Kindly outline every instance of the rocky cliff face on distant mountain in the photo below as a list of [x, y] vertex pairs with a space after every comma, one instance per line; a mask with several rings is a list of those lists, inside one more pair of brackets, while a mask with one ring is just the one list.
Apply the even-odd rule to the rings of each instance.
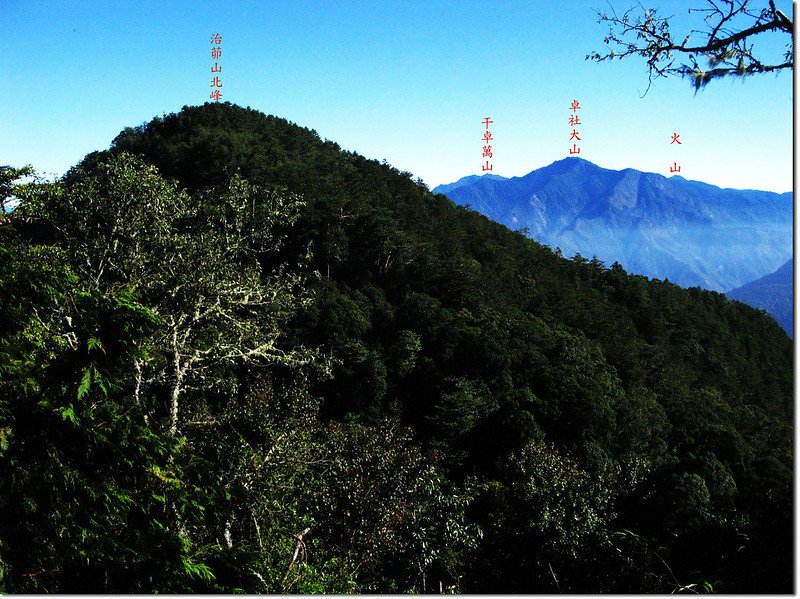
[[579, 158], [566, 158], [521, 177], [507, 178], [467, 176], [455, 184], [439, 186], [433, 192], [444, 193], [459, 205], [466, 205], [513, 229], [527, 229], [530, 237], [554, 248], [559, 247], [568, 258], [577, 253], [588, 258], [595, 256], [608, 265], [617, 260], [627, 271], [674, 282], [685, 287], [696, 286], [720, 292], [736, 288], [774, 271], [792, 256], [792, 194], [749, 190], [724, 189], [700, 182], [628, 169], [617, 171], [605, 169]]
[[793, 304], [792, 299], [793, 293], [793, 261], [789, 260], [776, 271], [736, 289], [732, 290], [726, 294], [729, 298], [737, 300], [754, 307], [763, 309], [772, 315], [786, 332], [791, 336], [793, 323]]

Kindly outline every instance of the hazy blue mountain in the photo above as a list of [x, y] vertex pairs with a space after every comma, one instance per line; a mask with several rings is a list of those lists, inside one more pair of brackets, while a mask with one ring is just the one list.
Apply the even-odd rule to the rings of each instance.
[[737, 300], [754, 307], [763, 309], [772, 315], [785, 331], [791, 336], [793, 323], [793, 261], [789, 260], [776, 271], [740, 287], [732, 290], [726, 294], [729, 298]]
[[440, 185], [435, 188], [435, 192], [438, 193], [447, 194], [457, 188], [474, 183], [481, 180], [507, 180], [507, 178], [498, 175], [490, 174], [481, 175], [469, 175], [464, 177], [453, 183]]
[[698, 286], [720, 292], [738, 287], [774, 271], [792, 256], [792, 194], [749, 190], [724, 189], [700, 182], [628, 169], [617, 171], [601, 168], [583, 159], [570, 157], [520, 177], [501, 179], [490, 177], [466, 177], [455, 184], [439, 186], [433, 192], [444, 193], [459, 205], [466, 205], [513, 229], [527, 228], [531, 238], [555, 248], [559, 247], [568, 258], [578, 253], [588, 258], [595, 256], [608, 265], [617, 260], [627, 271], [674, 282], [684, 286]]

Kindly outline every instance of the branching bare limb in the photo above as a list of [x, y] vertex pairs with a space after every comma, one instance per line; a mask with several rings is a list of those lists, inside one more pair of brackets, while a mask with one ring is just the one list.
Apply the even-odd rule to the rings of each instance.
[[[696, 92], [712, 80], [729, 76], [740, 77], [779, 71], [793, 68], [793, 21], [777, 8], [772, 0], [762, 10], [750, 10], [750, 0], [706, 0], [708, 7], [689, 9], [689, 13], [695, 12], [704, 13], [705, 30], [691, 30], [679, 44], [669, 27], [673, 16], [661, 17], [655, 8], [646, 8], [640, 3], [619, 16], [612, 5], [609, 12], [598, 11], [598, 22], [609, 23], [609, 32], [603, 41], [610, 50], [605, 53], [594, 51], [586, 56], [587, 60], [603, 61], [638, 56], [645, 58], [648, 66], [648, 85], [646, 93], [655, 79], [675, 75], [689, 77]], [[781, 58], [773, 57], [768, 61], [758, 57], [751, 39], [766, 33], [788, 34], [785, 52]], [[676, 62], [676, 56], [686, 56], [686, 62]], [[708, 66], [703, 66], [697, 61], [705, 57]], [[697, 42], [689, 44], [693, 37], [698, 38]]]

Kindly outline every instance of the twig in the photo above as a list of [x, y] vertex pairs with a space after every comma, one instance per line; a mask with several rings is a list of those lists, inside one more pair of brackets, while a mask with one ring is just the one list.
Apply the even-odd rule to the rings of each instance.
[[559, 582], [553, 569], [551, 564], [548, 561], [548, 566], [550, 570], [550, 572], [556, 584], [558, 592], [560, 593], [560, 587]]
[[[310, 528], [305, 528], [303, 531], [294, 536], [296, 543], [294, 553], [288, 567], [282, 585], [284, 593], [288, 587], [285, 586], [286, 580], [290, 574], [293, 567], [301, 555], [302, 555], [301, 559], [305, 559], [307, 552], [303, 537], [310, 532]], [[295, 580], [292, 584], [294, 584]]]

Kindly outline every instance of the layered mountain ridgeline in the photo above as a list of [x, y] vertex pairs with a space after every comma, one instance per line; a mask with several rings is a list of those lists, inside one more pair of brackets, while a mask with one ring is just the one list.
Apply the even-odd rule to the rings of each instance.
[[454, 183], [439, 185], [434, 190], [435, 193], [447, 194], [453, 190], [464, 186], [468, 186], [481, 180], [489, 180], [504, 181], [508, 179], [499, 175], [489, 174], [485, 174], [480, 176], [476, 175], [471, 175], [463, 177]]
[[565, 255], [595, 256], [607, 264], [617, 261], [627, 270], [654, 278], [667, 279], [685, 287], [697, 286], [716, 291], [724, 291], [738, 287], [774, 271], [790, 257], [792, 252], [792, 194], [745, 190], [723, 189], [704, 183], [628, 169], [617, 171], [601, 168], [580, 158], [569, 157], [520, 177], [503, 180], [476, 178], [454, 187], [440, 186], [433, 191], [444, 193], [459, 205], [469, 205], [483, 214], [515, 230], [525, 228], [534, 240], [562, 250]]
[[0, 356], [3, 364], [0, 551], [3, 591], [55, 591], [440, 592], [666, 592], [684, 587], [734, 592], [789, 592], [792, 587], [792, 347], [784, 332], [765, 314], [714, 293], [649, 279], [581, 258], [565, 259], [526, 237], [425, 189], [407, 173], [343, 150], [306, 128], [233, 105], [206, 104], [121, 132], [108, 151], [91, 154], [60, 182], [13, 190], [24, 201], [2, 229]]
[[738, 288], [726, 293], [727, 297], [743, 302], [751, 306], [762, 309], [772, 315], [786, 332], [791, 336], [793, 327], [793, 261], [789, 260], [776, 271]]

